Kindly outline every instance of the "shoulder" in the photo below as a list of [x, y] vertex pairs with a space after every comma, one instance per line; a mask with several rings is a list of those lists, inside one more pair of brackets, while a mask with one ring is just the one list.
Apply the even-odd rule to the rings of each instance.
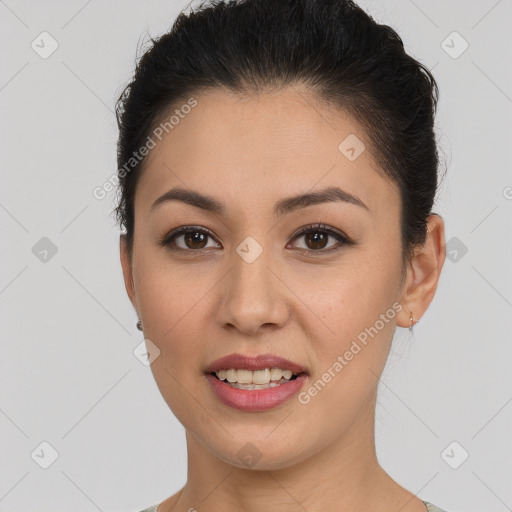
[[[426, 501], [424, 501], [425, 504], [427, 508], [428, 512], [447, 512], [442, 509]], [[159, 504], [157, 504], [145, 509], [140, 512], [157, 512], [157, 507], [158, 509]]]
[[442, 509], [426, 501], [424, 501], [425, 504], [427, 508], [428, 512], [447, 512]]

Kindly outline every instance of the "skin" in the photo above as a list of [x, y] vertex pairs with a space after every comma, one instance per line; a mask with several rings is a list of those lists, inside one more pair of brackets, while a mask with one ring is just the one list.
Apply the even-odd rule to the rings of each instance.
[[[429, 216], [427, 240], [406, 267], [406, 280], [401, 284], [400, 198], [397, 186], [379, 173], [365, 133], [355, 120], [342, 111], [329, 109], [304, 88], [288, 87], [279, 91], [241, 98], [217, 88], [194, 96], [199, 103], [150, 153], [136, 191], [134, 249], [130, 260], [123, 235], [120, 240], [121, 261], [127, 293], [144, 327], [144, 337], [151, 340], [161, 352], [150, 367], [164, 400], [185, 428], [188, 453], [188, 478], [184, 488], [159, 505], [158, 512], [185, 511], [269, 511], [279, 506], [280, 512], [323, 511], [425, 512], [425, 504], [386, 474], [376, 458], [374, 428], [377, 389], [396, 327], [410, 327], [410, 311], [418, 321], [433, 299], [445, 257], [444, 221], [437, 215]], [[373, 325], [396, 302], [403, 307], [308, 404], [301, 404], [296, 396], [270, 411], [244, 412], [222, 404], [210, 389], [203, 372], [207, 364], [228, 353], [272, 353], [293, 360], [309, 370], [307, 389], [345, 352], [364, 329]], [[275, 201], [321, 188], [336, 185], [361, 199], [369, 209], [339, 201], [313, 205], [278, 218], [272, 213]], [[227, 207], [224, 217], [178, 201], [167, 202], [151, 213], [150, 207], [155, 199], [176, 185], [215, 197]], [[328, 253], [339, 241], [330, 235], [323, 245], [305, 236], [293, 237], [299, 228], [320, 222], [359, 242]], [[211, 231], [214, 238], [188, 240], [182, 234], [173, 241], [186, 252], [173, 252], [157, 242], [179, 226], [200, 226]], [[337, 147], [350, 134], [356, 134], [367, 146], [357, 159], [350, 162]], [[263, 247], [263, 253], [249, 265], [235, 249], [249, 235]], [[255, 445], [261, 457], [255, 466], [247, 467], [236, 454], [248, 441]]]

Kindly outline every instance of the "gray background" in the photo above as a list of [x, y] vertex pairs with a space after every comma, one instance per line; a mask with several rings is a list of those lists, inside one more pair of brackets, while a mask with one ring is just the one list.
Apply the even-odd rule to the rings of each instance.
[[[125, 293], [119, 260], [118, 231], [112, 214], [115, 193], [100, 202], [91, 193], [116, 171], [114, 102], [133, 71], [137, 42], [166, 31], [186, 2], [176, 1], [26, 1], [0, 0], [0, 42], [3, 48], [0, 75], [0, 103], [2, 111], [0, 216], [3, 250], [0, 280], [1, 329], [0, 390], [0, 511], [136, 511], [161, 501], [179, 489], [186, 481], [186, 452], [184, 430], [163, 401], [150, 372], [132, 353], [143, 339], [135, 327], [136, 317]], [[412, 335], [398, 327], [392, 352], [381, 382], [376, 424], [377, 450], [382, 465], [398, 482], [419, 496], [453, 512], [512, 511], [512, 385], [510, 376], [512, 315], [512, 182], [510, 149], [512, 126], [511, 30], [512, 4], [511, 0], [433, 1], [392, 0], [359, 2], [378, 21], [391, 25], [402, 36], [408, 52], [431, 68], [442, 90], [437, 126], [441, 155], [448, 169], [435, 210], [445, 218], [449, 254], [434, 301]], [[48, 52], [51, 42], [44, 30], [59, 44], [57, 50], [45, 59], [31, 47], [33, 41]], [[40, 466], [51, 462], [52, 449], [59, 455], [46, 470]]]

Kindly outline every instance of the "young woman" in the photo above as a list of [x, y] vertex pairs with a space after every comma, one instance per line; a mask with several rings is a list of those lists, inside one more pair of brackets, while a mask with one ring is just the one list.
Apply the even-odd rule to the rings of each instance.
[[121, 228], [120, 249], [125, 285], [145, 337], [153, 375], [166, 403], [187, 431], [188, 475], [186, 485], [177, 493], [144, 512], [211, 511], [302, 511], [443, 512], [396, 483], [381, 467], [376, 457], [374, 427], [378, 382], [388, 356], [396, 327], [411, 328], [424, 314], [434, 296], [445, 257], [444, 223], [432, 210], [438, 182], [438, 156], [433, 128], [439, 90], [427, 68], [405, 53], [401, 38], [389, 26], [379, 24], [349, 0], [247, 0], [211, 2], [178, 17], [171, 31], [154, 41], [138, 63], [134, 78], [121, 95], [117, 107], [119, 130], [118, 155], [120, 196], [116, 211]]

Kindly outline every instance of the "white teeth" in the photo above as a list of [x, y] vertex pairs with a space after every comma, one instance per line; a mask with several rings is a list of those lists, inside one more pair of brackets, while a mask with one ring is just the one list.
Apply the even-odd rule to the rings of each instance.
[[235, 382], [237, 377], [237, 372], [234, 370], [227, 370], [225, 373], [225, 377], [228, 382]]
[[273, 381], [278, 381], [283, 375], [283, 371], [278, 368], [272, 368], [270, 371], [270, 380]]
[[252, 374], [252, 383], [255, 384], [268, 384], [271, 380], [270, 370], [268, 369], [262, 369], [264, 370], [259, 370], [251, 372]]
[[257, 390], [270, 388], [275, 387], [277, 387], [285, 383], [290, 381], [284, 379], [283, 378], [281, 382], [270, 382], [267, 384], [262, 385], [252, 384], [250, 384], [228, 383], [229, 386], [234, 387], [239, 389], [250, 390]]
[[236, 382], [246, 384], [252, 383], [252, 371], [246, 370], [237, 370], [231, 369], [227, 371], [227, 378], [229, 382]]
[[217, 376], [220, 380], [226, 380], [230, 383], [249, 384], [257, 384], [262, 385], [271, 383], [271, 381], [275, 382], [279, 381], [283, 378], [288, 380], [292, 378], [293, 372], [290, 370], [284, 370], [277, 368], [273, 368], [271, 369], [267, 368], [262, 370], [253, 371], [241, 369], [236, 369], [222, 370], [215, 372]]
[[291, 378], [293, 374], [291, 370], [284, 370], [283, 373], [283, 377], [287, 379], [289, 379]]

